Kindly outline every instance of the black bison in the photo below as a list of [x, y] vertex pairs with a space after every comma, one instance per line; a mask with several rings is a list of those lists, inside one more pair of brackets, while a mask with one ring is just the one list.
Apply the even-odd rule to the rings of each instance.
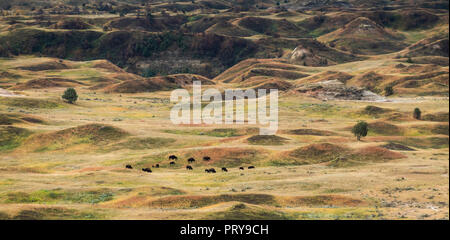
[[212, 173], [216, 173], [216, 170], [213, 168], [212, 168], [208, 170], [210, 171], [208, 172]]
[[193, 158], [189, 158], [188, 161], [188, 163], [194, 163], [196, 160]]
[[208, 156], [206, 156], [202, 158], [204, 159], [202, 160], [206, 161], [210, 161], [212, 159]]
[[255, 169], [255, 166], [249, 166], [248, 169]]
[[149, 168], [144, 168], [141, 170], [148, 173], [152, 173], [152, 170]]
[[159, 168], [160, 166], [161, 165], [157, 164], [156, 163], [155, 168]]
[[243, 170], [244, 170], [244, 167], [241, 167], [238, 169]]
[[176, 163], [172, 161], [171, 163], [170, 161], [170, 165], [175, 165]]
[[210, 169], [205, 169], [205, 171], [206, 173], [210, 173]]
[[126, 165], [126, 168], [128, 169], [132, 169], [134, 168], [130, 165]]
[[228, 172], [228, 169], [224, 167], [222, 168], [222, 172]]
[[169, 160], [178, 160], [178, 157], [174, 155], [170, 155], [172, 156], [169, 156]]
[[193, 167], [189, 165], [185, 167], [187, 168], [185, 169], [189, 170], [193, 170]]

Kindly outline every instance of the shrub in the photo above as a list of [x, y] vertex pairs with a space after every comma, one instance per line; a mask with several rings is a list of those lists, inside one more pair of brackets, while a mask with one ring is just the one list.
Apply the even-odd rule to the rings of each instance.
[[157, 74], [157, 73], [154, 69], [148, 68], [144, 69], [144, 70], [142, 74], [142, 76], [147, 78], [156, 76]]
[[388, 86], [386, 87], [385, 88], [385, 96], [390, 96], [394, 94], [394, 91], [392, 86]]
[[414, 119], [420, 120], [421, 118], [421, 110], [419, 108], [415, 108], [413, 114]]
[[68, 102], [68, 103], [72, 104], [77, 101], [78, 97], [76, 90], [73, 88], [70, 88], [66, 89], [66, 90], [62, 96], [62, 98]]
[[360, 141], [361, 137], [363, 137], [367, 136], [368, 132], [368, 123], [367, 123], [363, 121], [359, 121], [352, 129], [352, 133], [356, 136], [358, 141]]

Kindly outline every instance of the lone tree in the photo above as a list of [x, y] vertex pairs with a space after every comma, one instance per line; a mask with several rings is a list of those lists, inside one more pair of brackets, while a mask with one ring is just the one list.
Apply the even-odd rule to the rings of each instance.
[[362, 140], [361, 139], [361, 137], [366, 137], [368, 133], [368, 123], [364, 121], [359, 121], [352, 129], [352, 133], [356, 136], [358, 141]]
[[421, 110], [419, 108], [415, 108], [413, 114], [414, 119], [419, 120], [421, 119]]
[[66, 90], [62, 96], [62, 98], [68, 102], [68, 103], [72, 104], [77, 101], [78, 97], [76, 90], [73, 88], [70, 88], [66, 89]]

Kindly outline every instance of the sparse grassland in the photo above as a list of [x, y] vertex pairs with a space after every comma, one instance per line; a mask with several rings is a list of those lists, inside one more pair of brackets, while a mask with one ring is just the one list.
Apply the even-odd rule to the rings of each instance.
[[[298, 12], [295, 7], [299, 1], [146, 1], [153, 15], [142, 16], [145, 7], [136, 1], [127, 1], [132, 8], [129, 13], [121, 12], [122, 0], [105, 11], [85, 0], [81, 13], [71, 8], [38, 7], [31, 0], [22, 6], [0, 11], [0, 219], [30, 220], [39, 219], [219, 219], [260, 220], [269, 219], [449, 219], [448, 3], [427, 5], [438, 1], [388, 1], [382, 10], [378, 1], [352, 1], [354, 5], [342, 11], [338, 5], [323, 9], [319, 0]], [[259, 136], [259, 125], [186, 124], [174, 125], [170, 120], [171, 90], [181, 88], [192, 91], [192, 81], [201, 81], [202, 85], [224, 91], [231, 88], [258, 89], [279, 89], [279, 131], [273, 136]], [[350, 131], [360, 119], [368, 123], [368, 135], [359, 141]], [[73, 104], [65, 103], [61, 97], [67, 88], [75, 88], [79, 99]], [[363, 94], [388, 95], [365, 101]], [[339, 92], [325, 86], [340, 81]], [[420, 118], [412, 114], [419, 107], [422, 114]]]
[[[0, 210], [2, 219], [141, 219], [158, 219], [168, 217], [175, 219], [395, 219], [407, 218], [415, 219], [427, 213], [432, 218], [446, 218], [448, 191], [446, 183], [448, 178], [448, 124], [423, 120], [409, 124], [411, 118], [401, 118], [393, 122], [385, 119], [393, 111], [407, 115], [416, 106], [442, 113], [449, 104], [446, 100], [428, 100], [417, 102], [412, 106], [394, 102], [376, 104], [381, 110], [359, 103], [330, 102], [325, 104], [293, 96], [281, 96], [282, 107], [280, 113], [280, 135], [267, 138], [256, 135], [258, 130], [247, 126], [228, 128], [217, 126], [180, 126], [170, 129], [166, 103], [147, 99], [165, 99], [166, 92], [136, 95], [105, 94], [79, 88], [80, 101], [73, 105], [62, 104], [62, 100], [53, 100], [65, 107], [47, 108], [44, 112], [33, 111], [32, 115], [20, 113], [19, 106], [2, 115], [1, 159]], [[369, 136], [358, 143], [348, 130], [358, 116], [367, 119], [375, 118], [369, 125]], [[40, 90], [26, 92], [30, 99], [55, 98], [53, 93]], [[391, 193], [380, 191], [386, 188], [400, 188], [414, 185], [414, 190]], [[128, 109], [124, 112], [118, 111], [121, 121], [103, 109]], [[189, 157], [195, 158], [192, 171], [184, 170]], [[169, 165], [171, 153], [179, 157], [174, 166]], [[206, 174], [203, 169], [215, 167], [217, 174]], [[143, 173], [140, 168], [151, 167], [154, 173]], [[426, 208], [431, 204], [441, 210], [436, 212]], [[6, 110], [10, 99], [0, 102]], [[349, 112], [347, 116], [339, 114], [341, 109]], [[227, 167], [229, 172], [220, 172], [221, 167]], [[414, 207], [406, 203], [414, 198]], [[133, 165], [133, 169], [124, 169], [127, 164]], [[212, 160], [204, 161], [203, 156], [209, 156]], [[246, 169], [253, 164], [257, 169]], [[158, 163], [161, 168], [153, 168]]]

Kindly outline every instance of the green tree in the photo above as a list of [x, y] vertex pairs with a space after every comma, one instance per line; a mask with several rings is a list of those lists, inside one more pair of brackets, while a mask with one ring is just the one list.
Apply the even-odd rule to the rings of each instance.
[[419, 108], [415, 108], [413, 114], [414, 119], [420, 120], [421, 118], [421, 110]]
[[362, 140], [361, 139], [361, 137], [366, 137], [368, 133], [368, 123], [364, 121], [359, 121], [352, 129], [352, 133], [356, 136], [358, 141]]
[[76, 90], [73, 88], [70, 88], [66, 89], [66, 90], [62, 96], [62, 98], [68, 102], [68, 103], [72, 104], [76, 102], [78, 98], [78, 96]]

